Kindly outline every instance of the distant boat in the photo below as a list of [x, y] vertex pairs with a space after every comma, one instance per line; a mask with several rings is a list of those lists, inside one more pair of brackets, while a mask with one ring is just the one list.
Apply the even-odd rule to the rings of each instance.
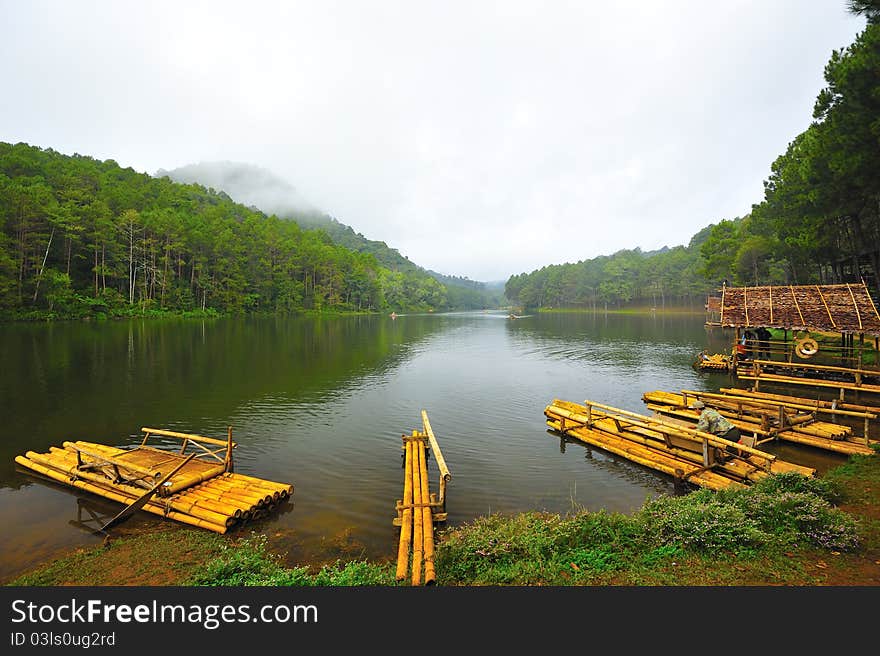
[[390, 315], [390, 316], [392, 320], [396, 320], [397, 316], [395, 312], [392, 312]]

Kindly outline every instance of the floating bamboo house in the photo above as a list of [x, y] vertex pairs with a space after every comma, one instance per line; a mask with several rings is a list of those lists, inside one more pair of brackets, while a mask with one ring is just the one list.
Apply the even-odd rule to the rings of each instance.
[[[245, 521], [262, 517], [287, 501], [293, 492], [293, 485], [266, 480], [233, 472], [232, 450], [236, 447], [229, 427], [226, 441], [198, 435], [145, 427], [143, 440], [139, 446], [126, 449], [85, 441], [65, 441], [61, 447], [52, 447], [45, 453], [30, 451], [14, 458], [18, 464], [57, 482], [124, 504], [122, 511], [99, 529], [105, 531], [140, 510], [222, 534]], [[180, 440], [180, 447], [175, 451], [146, 444], [153, 436]]]
[[[426, 412], [422, 410], [423, 431], [413, 430], [411, 435], [403, 435], [404, 465], [404, 478], [403, 499], [396, 502], [397, 517], [392, 523], [400, 528], [396, 576], [397, 581], [405, 580], [410, 571], [412, 585], [433, 585], [436, 581], [436, 573], [434, 565], [434, 523], [446, 521], [447, 514], [445, 509], [446, 487], [451, 475], [440, 450]], [[427, 464], [429, 449], [434, 455], [439, 471], [439, 497], [430, 491]]]
[[[699, 419], [700, 411], [689, 408], [694, 401], [699, 400], [712, 407], [738, 427], [743, 435], [752, 435], [757, 445], [778, 440], [826, 450], [846, 455], [873, 455], [873, 446], [880, 443], [870, 437], [871, 425], [876, 425], [878, 414], [862, 410], [852, 410], [814, 404], [805, 399], [777, 398], [730, 390], [719, 393], [684, 390], [679, 393], [663, 391], [651, 391], [643, 394], [643, 401], [649, 409], [664, 416], [676, 418], [695, 425]], [[834, 422], [818, 420], [817, 414], [827, 414]], [[858, 435], [852, 425], [841, 421], [859, 425], [862, 434]]]
[[[793, 471], [808, 476], [815, 476], [815, 469], [780, 460], [777, 456], [747, 445], [734, 443], [670, 418], [653, 417], [631, 412], [587, 400], [582, 404], [556, 399], [544, 411], [548, 425], [553, 431], [620, 456], [671, 476], [678, 482], [685, 482], [711, 489], [746, 487], [772, 474]], [[727, 448], [734, 448], [735, 454], [728, 454]]]
[[[706, 325], [734, 329], [734, 338], [730, 356], [718, 354], [719, 363], [726, 359], [729, 371], [735, 371], [739, 379], [751, 381], [757, 392], [761, 383], [784, 385], [806, 385], [837, 391], [841, 401], [847, 391], [880, 394], [880, 314], [866, 285], [863, 281], [859, 283], [823, 285], [733, 287], [723, 286], [718, 295], [708, 297]], [[748, 332], [758, 328], [782, 330], [782, 339], [760, 339]], [[697, 360], [701, 369], [722, 369], [718, 364], [704, 359]]]

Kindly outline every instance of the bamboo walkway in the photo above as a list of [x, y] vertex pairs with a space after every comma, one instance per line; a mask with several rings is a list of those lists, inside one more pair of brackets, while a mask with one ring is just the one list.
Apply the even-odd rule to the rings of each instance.
[[[18, 464], [57, 482], [124, 504], [123, 510], [99, 528], [103, 533], [140, 510], [222, 534], [245, 521], [259, 518], [271, 512], [287, 501], [293, 492], [293, 485], [266, 480], [233, 472], [232, 450], [237, 446], [231, 439], [231, 427], [226, 441], [197, 435], [152, 428], [141, 428], [145, 435], [140, 447], [124, 449], [86, 441], [65, 441], [61, 447], [52, 447], [45, 453], [29, 451], [14, 458]], [[175, 451], [148, 446], [147, 441], [153, 435], [181, 440], [181, 447]], [[186, 454], [189, 446], [200, 450]]]
[[863, 435], [855, 436], [853, 427], [843, 424], [816, 420], [816, 409], [805, 404], [780, 399], [748, 397], [737, 394], [704, 392], [689, 390], [684, 390], [680, 393], [661, 391], [646, 392], [642, 398], [648, 408], [665, 416], [678, 418], [695, 425], [699, 419], [700, 411], [688, 408], [694, 401], [699, 400], [714, 408], [738, 427], [743, 435], [752, 434], [757, 445], [779, 440], [848, 455], [870, 455], [874, 453], [872, 446], [880, 442], [870, 438], [870, 422], [876, 422], [877, 415], [869, 412], [831, 408], [822, 408], [824, 412], [835, 418], [855, 419], [862, 423]]
[[[544, 411], [548, 426], [554, 431], [620, 456], [671, 476], [678, 482], [687, 482], [710, 489], [746, 487], [772, 474], [793, 471], [809, 476], [815, 476], [815, 469], [780, 460], [774, 455], [743, 444], [736, 444], [671, 419], [646, 416], [587, 400], [582, 404], [556, 399]], [[735, 449], [734, 455], [726, 453], [728, 447]]]
[[[434, 565], [434, 522], [445, 522], [447, 515], [445, 508], [446, 486], [451, 477], [430, 424], [427, 413], [422, 410], [423, 431], [413, 430], [411, 435], [402, 435], [404, 455], [404, 482], [403, 499], [396, 502], [397, 518], [393, 520], [393, 524], [400, 527], [396, 576], [397, 581], [405, 580], [409, 571], [412, 586], [433, 585], [436, 581], [436, 573]], [[430, 492], [427, 467], [428, 449], [433, 452], [439, 469], [439, 498]]]

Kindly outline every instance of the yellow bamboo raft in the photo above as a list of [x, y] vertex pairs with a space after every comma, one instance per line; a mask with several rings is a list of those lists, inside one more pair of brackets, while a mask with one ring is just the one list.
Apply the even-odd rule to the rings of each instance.
[[852, 411], [875, 415], [880, 419], [880, 405], [871, 405], [860, 403], [841, 401], [837, 399], [831, 400], [826, 400], [756, 391], [750, 389], [728, 388], [722, 388], [718, 391], [728, 395], [749, 398], [780, 401], [811, 408], [820, 413], [827, 411], [832, 415], [838, 410]]
[[695, 364], [698, 368], [703, 370], [730, 371], [733, 369], [733, 360], [730, 355], [715, 353], [717, 354], [708, 354], [704, 351], [699, 354]]
[[[544, 411], [548, 426], [554, 431], [626, 458], [634, 462], [672, 476], [678, 482], [687, 482], [710, 489], [746, 487], [772, 474], [793, 471], [809, 476], [815, 476], [815, 469], [780, 460], [776, 456], [744, 444], [735, 444], [711, 434], [683, 425], [675, 420], [646, 416], [587, 400], [582, 404], [556, 399]], [[728, 446], [736, 449], [734, 454], [726, 453]]]
[[[434, 523], [446, 521], [445, 499], [446, 486], [451, 477], [430, 424], [427, 414], [423, 409], [422, 413], [423, 431], [413, 430], [411, 435], [402, 435], [404, 456], [404, 480], [403, 499], [396, 502], [397, 517], [393, 520], [393, 524], [400, 527], [396, 575], [398, 581], [405, 580], [409, 571], [412, 586], [433, 585], [436, 581], [436, 573], [434, 565]], [[427, 465], [429, 449], [433, 452], [439, 469], [439, 498], [430, 492]]]
[[703, 392], [683, 389], [681, 393], [655, 391], [643, 393], [643, 401], [649, 409], [668, 417], [675, 417], [695, 425], [699, 418], [700, 411], [688, 408], [697, 399], [712, 407], [738, 427], [743, 435], [752, 434], [756, 445], [778, 440], [803, 445], [847, 455], [870, 455], [874, 453], [873, 446], [879, 442], [870, 438], [870, 423], [876, 421], [877, 414], [859, 411], [827, 408], [822, 410], [835, 417], [859, 420], [863, 426], [863, 435], [857, 436], [852, 426], [816, 420], [816, 409], [806, 405], [778, 399], [747, 397], [736, 394]]
[[[14, 458], [18, 464], [55, 481], [125, 504], [125, 508], [100, 529], [106, 530], [139, 510], [223, 534], [244, 521], [262, 517], [286, 501], [293, 494], [293, 485], [261, 479], [233, 472], [232, 450], [236, 447], [229, 428], [226, 440], [145, 427], [142, 444], [129, 450], [86, 441], [65, 441], [61, 447], [52, 447], [45, 453], [29, 451]], [[181, 446], [176, 450], [152, 447], [146, 443], [152, 435], [181, 440]]]
[[[876, 379], [880, 375], [880, 371], [860, 368], [852, 368], [766, 360], [754, 360], [749, 367], [737, 367], [738, 379], [752, 382], [754, 391], [760, 391], [761, 382], [780, 385], [800, 385], [837, 390], [840, 402], [844, 400], [846, 391], [854, 392], [858, 394], [880, 394], [880, 384], [868, 382]], [[834, 376], [845, 376], [849, 380], [835, 380]], [[790, 373], [778, 373], [782, 370]]]

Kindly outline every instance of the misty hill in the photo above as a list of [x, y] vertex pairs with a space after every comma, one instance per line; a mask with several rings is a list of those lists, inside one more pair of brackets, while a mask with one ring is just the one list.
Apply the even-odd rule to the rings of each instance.
[[205, 162], [183, 166], [169, 171], [159, 168], [154, 177], [168, 176], [173, 181], [188, 184], [199, 184], [209, 189], [224, 192], [237, 202], [250, 207], [254, 207], [267, 214], [285, 217], [295, 214], [317, 214], [317, 209], [298, 193], [295, 187], [268, 170], [254, 165], [248, 165], [225, 161], [219, 162]]
[[504, 280], [489, 284], [460, 277], [446, 275], [422, 268], [383, 241], [371, 240], [347, 225], [330, 216], [313, 205], [298, 192], [295, 187], [269, 170], [254, 165], [227, 161], [215, 161], [188, 165], [171, 170], [159, 169], [155, 177], [168, 177], [173, 181], [190, 184], [194, 183], [227, 194], [232, 200], [263, 212], [294, 221], [305, 228], [324, 230], [334, 243], [357, 252], [373, 254], [380, 264], [392, 271], [427, 274], [449, 288], [463, 288], [453, 295], [458, 302], [453, 304], [458, 307], [480, 308], [502, 304]]
[[393, 270], [404, 271], [423, 270], [383, 241], [369, 240], [361, 234], [318, 209], [300, 195], [294, 186], [268, 170], [254, 165], [225, 161], [216, 161], [188, 165], [169, 171], [160, 168], [155, 177], [166, 176], [177, 182], [199, 184], [207, 188], [226, 193], [235, 201], [268, 214], [295, 221], [306, 229], [318, 228], [324, 230], [335, 243], [355, 251], [372, 253], [381, 264]]
[[102, 161], [83, 155], [68, 155], [23, 143], [0, 143], [0, 316], [29, 319], [160, 315], [168, 313], [193, 313], [205, 315], [254, 313], [432, 311], [452, 310], [444, 285], [423, 271], [402, 272], [383, 267], [371, 254], [361, 253], [333, 243], [323, 230], [304, 229], [298, 223], [256, 210], [231, 199], [228, 194], [193, 183], [174, 182], [169, 176], [153, 177], [121, 166], [113, 160]]

